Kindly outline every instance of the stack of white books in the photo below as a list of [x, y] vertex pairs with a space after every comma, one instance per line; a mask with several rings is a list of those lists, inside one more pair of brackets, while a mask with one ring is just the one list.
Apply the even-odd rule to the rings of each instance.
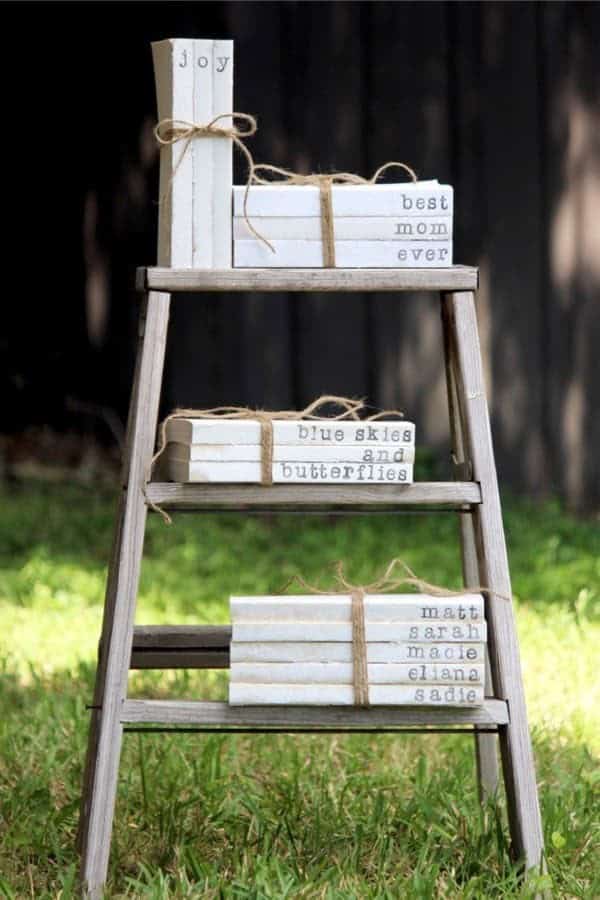
[[[233, 705], [285, 704], [290, 705], [354, 705], [352, 625], [352, 599], [350, 595], [326, 595], [231, 597], [232, 642], [230, 648], [230, 675], [229, 702]], [[364, 599], [366, 647], [370, 705], [458, 706], [467, 707], [482, 705], [484, 698], [484, 663], [486, 627], [482, 594], [464, 594], [443, 597], [421, 594], [367, 594]]]
[[[189, 141], [184, 138], [160, 148], [159, 265], [186, 268], [232, 268], [232, 221], [231, 208], [233, 144], [231, 138], [220, 136], [205, 136]], [[152, 43], [159, 121], [181, 127], [188, 123], [206, 125], [218, 116], [226, 115], [215, 124], [228, 129], [232, 123], [230, 115], [233, 108], [233, 41], [202, 39], [169, 39]]]
[[[402, 420], [350, 421], [323, 419], [319, 420], [273, 420], [272, 483], [369, 484], [408, 484], [412, 482], [415, 447], [415, 425]], [[176, 482], [260, 483], [262, 474], [261, 422], [248, 419], [233, 420], [191, 418], [175, 418], [167, 423], [165, 462], [167, 477]]]
[[[452, 265], [453, 188], [433, 180], [404, 184], [357, 185], [333, 185], [332, 196], [336, 267], [438, 268]], [[233, 207], [234, 267], [323, 267], [320, 192], [318, 186], [254, 185], [249, 189], [246, 210], [253, 228], [272, 245], [274, 252], [249, 229], [244, 214], [245, 187], [233, 186]]]

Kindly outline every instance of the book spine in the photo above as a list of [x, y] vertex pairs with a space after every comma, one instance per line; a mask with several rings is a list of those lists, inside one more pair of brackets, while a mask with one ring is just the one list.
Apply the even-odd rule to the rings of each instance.
[[[232, 193], [233, 181], [232, 164], [233, 142], [228, 138], [220, 138], [213, 141], [214, 168], [213, 177], [213, 267], [221, 269], [232, 268]], [[215, 40], [213, 54], [213, 117], [233, 112], [233, 82], [234, 46], [232, 41]], [[219, 121], [216, 126], [230, 127], [232, 122], [230, 118]]]
[[[338, 463], [322, 462], [274, 462], [272, 466], [273, 483], [300, 484], [304, 483], [335, 484], [374, 484], [389, 483], [408, 484], [413, 482], [413, 466], [409, 464], [390, 464], [351, 462]], [[180, 482], [215, 483], [260, 483], [262, 474], [261, 463], [252, 462], [192, 461], [193, 462], [180, 461], [167, 455], [166, 466], [170, 479]]]
[[[236, 663], [231, 666], [230, 679], [231, 683], [292, 684], [334, 684], [353, 685], [353, 663], [326, 662], [322, 663]], [[422, 664], [368, 663], [368, 680], [370, 685], [381, 684], [391, 685], [420, 683], [482, 685], [484, 681], [484, 664], [463, 665], [459, 664]]]
[[[229, 683], [229, 703], [233, 705], [269, 705], [274, 704], [297, 705], [354, 705], [354, 688], [350, 685], [315, 684], [316, 685]], [[370, 685], [369, 690], [370, 705], [415, 705], [465, 707], [481, 705], [484, 699], [483, 686], [445, 685]]]
[[[411, 217], [374, 216], [334, 217], [335, 240], [430, 241], [450, 240], [452, 236], [452, 216]], [[302, 240], [321, 241], [321, 225], [318, 217], [256, 217], [255, 224], [262, 236], [270, 240]], [[255, 238], [244, 218], [237, 216], [233, 219], [233, 237], [237, 240], [250, 240]]]
[[[356, 186], [332, 186], [332, 204], [335, 217], [395, 216], [402, 217], [453, 216], [453, 188], [447, 185], [434, 185], [426, 187], [403, 185]], [[252, 186], [248, 195], [247, 212], [250, 217], [320, 217], [320, 192], [316, 186], [271, 186]], [[233, 210], [236, 217], [243, 217], [245, 186], [233, 186]]]
[[[189, 153], [193, 160], [193, 180], [192, 185], [193, 207], [193, 267], [213, 268], [213, 258], [214, 218], [213, 218], [216, 139], [204, 137], [191, 141]], [[192, 122], [205, 125], [213, 119], [213, 81], [214, 57], [212, 40], [198, 39], [193, 41], [194, 51], [193, 67], [194, 89], [194, 109]], [[176, 177], [180, 178], [179, 171]]]
[[[352, 622], [352, 599], [350, 595], [287, 595], [270, 597], [230, 597], [231, 620], [237, 625], [246, 622], [291, 623], [313, 623], [317, 625], [328, 622], [347, 623]], [[384, 595], [367, 594], [364, 598], [364, 615], [366, 623], [435, 622], [481, 622], [484, 617], [484, 607], [482, 594], [465, 594], [459, 596], [439, 597], [424, 594]]]
[[[158, 239], [158, 265], [187, 268], [193, 266], [193, 197], [190, 188], [193, 183], [193, 164], [192, 153], [185, 151], [185, 142], [180, 142], [162, 147], [160, 153], [159, 212]], [[192, 120], [194, 115], [194, 41], [177, 39], [152, 43], [152, 49], [156, 89], [158, 120], [169, 119]]]
[[413, 466], [409, 464], [380, 464], [356, 462], [335, 463], [317, 462], [304, 463], [298, 462], [274, 462], [273, 467], [273, 483], [301, 484], [305, 483], [336, 484], [378, 484], [385, 483], [410, 484], [413, 480]]
[[[248, 643], [232, 642], [230, 646], [230, 658], [232, 666], [238, 663], [351, 663], [353, 658], [353, 643], [340, 643], [316, 641], [310, 642], [285, 642], [258, 642]], [[377, 643], [371, 642], [367, 644], [367, 659], [369, 663], [439, 663], [468, 665], [482, 663], [484, 659], [484, 643], [402, 643], [387, 641]]]
[[[378, 446], [390, 443], [394, 445], [412, 445], [415, 441], [415, 424], [404, 420], [350, 421], [324, 420], [273, 421], [274, 446], [282, 444], [337, 446], [343, 444], [356, 444], [362, 446]], [[167, 440], [177, 442], [181, 426], [189, 436], [184, 440], [193, 444], [208, 443], [232, 444], [236, 443], [261, 444], [261, 429], [258, 421], [218, 421], [200, 418], [180, 421], [172, 420], [167, 427]]]
[[[273, 448], [273, 461], [278, 462], [329, 462], [414, 463], [415, 447], [387, 443], [375, 448], [345, 443], [337, 446], [275, 444]], [[192, 444], [172, 443], [166, 448], [169, 458], [182, 462], [210, 461], [219, 462], [261, 462], [261, 446], [257, 444]]]
[[[452, 265], [452, 241], [415, 241], [335, 240], [336, 267], [345, 268], [444, 268]], [[281, 240], [270, 240], [274, 252], [260, 240], [235, 240], [234, 245], [234, 266], [244, 268], [260, 267], [265, 268], [318, 268], [323, 266], [323, 246], [321, 241]]]
[[[365, 629], [367, 642], [400, 642], [414, 644], [478, 643], [486, 640], [487, 633], [486, 622], [430, 621], [388, 623], [366, 622]], [[232, 642], [338, 642], [347, 643], [352, 641], [352, 627], [350, 623], [328, 622], [323, 623], [291, 622], [232, 622]]]

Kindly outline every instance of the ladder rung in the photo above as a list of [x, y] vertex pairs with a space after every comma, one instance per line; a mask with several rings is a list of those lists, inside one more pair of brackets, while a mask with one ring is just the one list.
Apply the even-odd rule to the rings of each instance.
[[134, 630], [133, 645], [130, 668], [135, 669], [212, 669], [229, 667], [229, 649], [231, 637], [231, 625], [211, 626], [168, 625], [166, 626], [137, 626]]
[[123, 704], [121, 722], [125, 724], [157, 724], [177, 726], [269, 727], [311, 728], [318, 731], [320, 727], [333, 727], [371, 729], [408, 726], [454, 726], [476, 725], [485, 727], [509, 724], [506, 701], [488, 698], [481, 707], [465, 708], [433, 707], [374, 707], [367, 709], [348, 707], [232, 707], [224, 702], [155, 700], [131, 699]]
[[285, 510], [286, 507], [301, 508], [306, 511], [313, 509], [325, 511], [338, 509], [364, 511], [371, 507], [396, 509], [401, 506], [440, 506], [455, 508], [481, 503], [481, 490], [478, 482], [451, 482], [416, 482], [406, 486], [390, 485], [316, 485], [312, 484], [292, 485], [279, 484], [270, 486], [254, 485], [225, 485], [161, 482], [150, 483], [146, 490], [148, 500], [155, 504], [168, 509], [189, 509], [233, 510], [256, 509]]
[[140, 268], [137, 272], [137, 285], [139, 290], [150, 290], [171, 292], [234, 291], [308, 292], [315, 291], [347, 292], [352, 291], [445, 291], [476, 290], [478, 285], [478, 268], [457, 265], [452, 267], [435, 269], [354, 269], [342, 268], [326, 269], [241, 269], [213, 270], [208, 269]]

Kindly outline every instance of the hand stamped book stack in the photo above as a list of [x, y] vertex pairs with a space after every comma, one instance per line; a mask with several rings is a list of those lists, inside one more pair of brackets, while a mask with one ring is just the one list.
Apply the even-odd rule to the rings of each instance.
[[[291, 705], [353, 705], [355, 701], [353, 682], [352, 597], [344, 594], [294, 596], [232, 597], [230, 603], [232, 626], [229, 702], [234, 705], [286, 704]], [[486, 630], [482, 595], [465, 593], [442, 597], [424, 594], [365, 594], [364, 610], [369, 705], [431, 705], [468, 707], [482, 705], [484, 698], [484, 661]]]
[[[158, 264], [184, 268], [231, 268], [232, 219], [231, 214], [232, 168], [232, 140], [224, 137], [204, 137], [188, 143], [185, 139], [161, 147]], [[233, 107], [233, 41], [205, 39], [169, 39], [152, 44], [157, 94], [158, 119], [186, 123], [196, 122], [207, 124], [217, 116], [231, 114]]]
[[[413, 183], [385, 184], [333, 184], [331, 191], [336, 267], [432, 268], [449, 267], [452, 263], [453, 188], [434, 181], [418, 181]], [[257, 238], [250, 230], [244, 215], [245, 187], [234, 186], [233, 211], [234, 267], [320, 267], [324, 265], [324, 249], [321, 233], [320, 187], [312, 185], [252, 185], [248, 193], [246, 211], [252, 226], [271, 246]]]
[[[413, 423], [396, 420], [354, 421], [326, 419], [279, 421], [275, 418], [272, 424], [272, 456], [269, 483], [374, 484], [408, 484], [412, 482], [415, 445], [415, 427]], [[263, 457], [264, 447], [261, 441], [261, 422], [251, 419], [227, 420], [192, 418], [177, 418], [167, 422], [166, 472], [169, 478], [178, 482], [260, 483], [264, 481]]]

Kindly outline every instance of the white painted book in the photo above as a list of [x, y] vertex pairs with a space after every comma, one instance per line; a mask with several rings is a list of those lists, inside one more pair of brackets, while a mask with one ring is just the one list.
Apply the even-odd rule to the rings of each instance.
[[[263, 684], [230, 682], [229, 693], [229, 704], [234, 705], [301, 705], [322, 706], [331, 705], [350, 706], [354, 705], [354, 690], [352, 685], [338, 684]], [[372, 706], [390, 705], [397, 706], [412, 705], [425, 706], [470, 707], [483, 704], [484, 690], [482, 685], [437, 685], [375, 684], [369, 686], [369, 701]]]
[[[383, 622], [391, 624], [414, 621], [456, 623], [481, 622], [484, 617], [484, 603], [481, 593], [468, 593], [440, 597], [423, 593], [402, 594], [365, 594], [363, 602], [365, 623]], [[234, 596], [230, 598], [231, 620], [237, 625], [247, 622], [275, 623], [296, 622], [321, 624], [330, 622], [347, 623], [352, 622], [352, 597], [348, 594], [297, 595], [248, 597]]]
[[[453, 216], [453, 188], [433, 180], [413, 183], [365, 185], [332, 185], [332, 203], [334, 220], [340, 217], [398, 217]], [[315, 185], [252, 185], [248, 191], [247, 214], [251, 220], [255, 219], [260, 232], [260, 217], [315, 217], [320, 219], [320, 189]], [[233, 209], [235, 218], [244, 216], [244, 204], [245, 186], [233, 186]]]
[[[288, 704], [293, 705], [353, 705], [354, 695], [353, 597], [349, 594], [307, 594], [278, 596], [234, 596], [230, 597], [231, 626], [229, 702], [234, 705]], [[401, 594], [364, 594], [363, 602], [369, 699], [370, 705], [415, 705], [478, 706], [484, 699], [486, 629], [483, 594], [466, 592], [449, 595], [419, 593]]]
[[[290, 462], [272, 462], [272, 483], [302, 484], [307, 483], [334, 484], [411, 484], [413, 479], [413, 464], [390, 463], [290, 461]], [[260, 483], [262, 479], [262, 466], [260, 462], [228, 461], [181, 461], [167, 453], [165, 466], [168, 478], [176, 482], [185, 483]]]
[[[231, 666], [231, 682], [270, 684], [353, 684], [353, 663], [322, 662], [318, 663], [236, 663]], [[422, 664], [369, 663], [367, 667], [369, 684], [412, 684], [421, 683], [482, 685], [484, 681], [484, 664], [461, 665], [444, 663]]]
[[[415, 445], [402, 445], [389, 443], [383, 443], [376, 447], [345, 443], [330, 445], [302, 444], [284, 444], [278, 443], [273, 446], [273, 461], [278, 462], [361, 462], [384, 463], [414, 463]], [[261, 462], [261, 446], [257, 444], [187, 444], [174, 442], [167, 445], [167, 453], [170, 459], [182, 462]]]
[[[444, 268], [452, 265], [452, 241], [387, 241], [365, 240], [339, 240], [335, 239], [335, 257], [336, 267], [347, 268]], [[324, 250], [322, 240], [270, 240], [270, 246], [259, 240], [234, 240], [234, 266], [242, 268], [316, 268], [324, 266]], [[260, 222], [257, 218], [255, 225], [260, 234]]]
[[[452, 216], [397, 217], [389, 216], [363, 216], [341, 217], [334, 218], [335, 241], [353, 240], [384, 241], [440, 241], [452, 239]], [[317, 217], [263, 216], [254, 220], [261, 235], [269, 240], [289, 240], [322, 241], [321, 222]], [[244, 217], [236, 216], [233, 220], [233, 235], [235, 240], [252, 240], [256, 237], [250, 230]]]
[[[300, 642], [283, 641], [275, 642], [233, 642], [230, 646], [230, 659], [232, 666], [239, 663], [351, 663], [353, 658], [353, 650], [351, 642], [327, 642], [316, 640]], [[413, 663], [478, 664], [484, 661], [485, 643], [417, 643], [385, 641], [367, 643], [367, 662], [372, 663]]]
[[[487, 637], [486, 622], [414, 621], [412, 622], [365, 622], [365, 636], [367, 642], [387, 642], [441, 644], [454, 642], [463, 644], [485, 642]], [[324, 622], [319, 623], [298, 621], [290, 622], [239, 622], [232, 620], [232, 642], [338, 642], [347, 643], [352, 641], [352, 624], [343, 622]]]
[[[232, 140], [220, 137], [204, 137], [193, 140], [188, 146], [185, 139], [161, 148], [160, 161], [158, 265], [176, 267], [230, 268], [232, 264]], [[152, 44], [159, 121], [170, 120], [207, 124], [218, 114], [231, 113], [233, 108], [233, 42], [208, 39], [169, 39]], [[223, 126], [229, 125], [231, 120], [223, 120]]]
[[[413, 445], [415, 440], [415, 423], [398, 420], [355, 421], [330, 419], [314, 420], [273, 420], [273, 434], [274, 446], [279, 444], [329, 446], [352, 444], [363, 446], [378, 446], [383, 444], [402, 445]], [[261, 426], [259, 422], [247, 419], [174, 418], [167, 423], [166, 436], [168, 441], [189, 444], [250, 444], [259, 445], [261, 441]]]

